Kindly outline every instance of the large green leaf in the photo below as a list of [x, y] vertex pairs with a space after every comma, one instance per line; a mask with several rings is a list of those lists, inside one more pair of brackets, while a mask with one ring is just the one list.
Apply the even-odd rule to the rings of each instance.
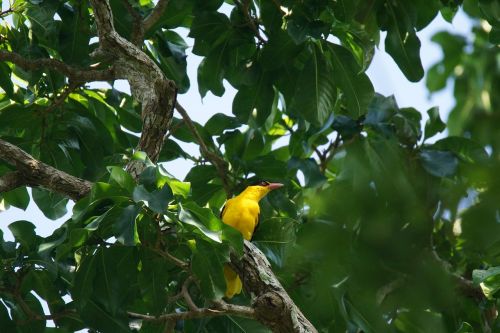
[[425, 126], [425, 130], [424, 139], [430, 138], [438, 133], [442, 132], [445, 128], [446, 126], [441, 119], [439, 113], [439, 108], [437, 107], [431, 107], [427, 112], [429, 118], [426, 123]]
[[245, 86], [240, 88], [233, 100], [232, 109], [233, 114], [237, 117], [240, 122], [244, 123], [248, 123], [250, 117], [254, 117], [258, 125], [262, 125], [270, 115], [274, 98], [274, 90], [266, 75], [262, 74], [255, 85], [251, 86]]
[[66, 62], [70, 64], [85, 65], [89, 58], [90, 25], [90, 18], [87, 0], [76, 2], [73, 6], [69, 5], [61, 6], [57, 12], [62, 20], [62, 24], [64, 28], [60, 30], [59, 36], [61, 57]]
[[385, 3], [388, 5], [383, 8], [388, 10], [389, 24], [385, 41], [385, 49], [395, 61], [405, 76], [412, 82], [416, 82], [423, 78], [424, 72], [420, 56], [420, 49], [421, 43], [411, 23], [410, 14], [403, 9], [402, 6], [393, 6], [390, 1]]
[[37, 241], [37, 236], [35, 232], [35, 226], [33, 223], [26, 221], [18, 221], [11, 223], [8, 227], [12, 233], [17, 242], [18, 242], [22, 245], [28, 249], [32, 248], [36, 245]]
[[452, 153], [448, 151], [432, 150], [421, 150], [420, 156], [422, 164], [426, 171], [433, 175], [437, 177], [448, 177], [454, 175], [457, 169], [458, 165], [458, 161], [456, 156]]
[[224, 263], [229, 261], [229, 251], [227, 247], [219, 246], [213, 244], [202, 240], [197, 240], [196, 245], [196, 251], [192, 260], [192, 269], [195, 275], [199, 278], [202, 294], [209, 299], [220, 299], [224, 294], [226, 287], [223, 272], [223, 267]]
[[32, 189], [32, 193], [33, 199], [39, 208], [47, 218], [55, 220], [65, 215], [67, 211], [68, 198], [57, 193], [41, 188], [36, 187]]
[[206, 208], [202, 208], [193, 203], [185, 203], [186, 209], [184, 209], [182, 205], [180, 205], [179, 220], [184, 223], [191, 225], [195, 227], [205, 236], [209, 239], [216, 242], [221, 243], [222, 241], [221, 234], [222, 222], [214, 216], [210, 210]]
[[27, 187], [19, 187], [15, 189], [4, 193], [2, 193], [3, 198], [7, 204], [21, 209], [25, 211], [28, 206], [30, 201], [30, 197], [26, 188]]
[[58, 42], [59, 40], [58, 36], [61, 25], [53, 19], [60, 5], [59, 1], [55, 0], [47, 0], [36, 4], [28, 4], [25, 14], [29, 19], [31, 23], [33, 32], [38, 39], [40, 44], [58, 51], [59, 46]]
[[116, 237], [118, 241], [124, 245], [130, 246], [134, 246], [140, 243], [139, 237], [137, 231], [136, 219], [139, 211], [141, 208], [133, 204], [121, 209], [121, 214], [116, 220], [113, 225], [113, 230]]
[[360, 67], [351, 53], [342, 46], [331, 43], [327, 43], [331, 64], [333, 71], [335, 84], [341, 89], [344, 95], [344, 101], [347, 107], [347, 112], [352, 118], [357, 118], [366, 113], [374, 94], [374, 89], [372, 84], [367, 75], [361, 71]]
[[1, 64], [0, 62], [0, 86], [10, 98], [12, 98], [14, 94], [14, 88], [13, 83], [11, 79], [11, 72], [10, 68], [7, 64], [2, 62]]
[[334, 82], [335, 73], [326, 61], [323, 53], [316, 45], [311, 45], [309, 52], [308, 58], [297, 79], [301, 84], [297, 85], [296, 89], [292, 96], [286, 96], [287, 100], [291, 101], [287, 111], [291, 113], [302, 116], [306, 120], [317, 125], [321, 125], [329, 116], [333, 111], [337, 96], [337, 92]]

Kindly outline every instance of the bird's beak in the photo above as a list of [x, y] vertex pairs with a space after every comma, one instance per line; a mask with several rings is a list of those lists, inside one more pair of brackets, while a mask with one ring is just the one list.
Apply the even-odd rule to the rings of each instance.
[[269, 189], [272, 190], [280, 188], [284, 186], [284, 184], [280, 183], [270, 183], [268, 186]]

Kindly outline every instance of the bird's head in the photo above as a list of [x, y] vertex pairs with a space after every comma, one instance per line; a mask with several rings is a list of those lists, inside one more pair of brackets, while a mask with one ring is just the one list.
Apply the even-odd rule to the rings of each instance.
[[265, 196], [271, 191], [275, 189], [277, 189], [283, 187], [284, 185], [280, 183], [272, 183], [265, 181], [263, 181], [256, 184], [248, 186], [244, 191], [245, 195], [250, 196], [258, 200], [262, 199]]

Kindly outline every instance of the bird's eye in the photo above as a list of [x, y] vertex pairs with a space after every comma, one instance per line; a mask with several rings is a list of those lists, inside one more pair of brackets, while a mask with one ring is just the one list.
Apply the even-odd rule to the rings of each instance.
[[268, 186], [270, 183], [266, 181], [262, 181], [259, 185], [262, 186]]

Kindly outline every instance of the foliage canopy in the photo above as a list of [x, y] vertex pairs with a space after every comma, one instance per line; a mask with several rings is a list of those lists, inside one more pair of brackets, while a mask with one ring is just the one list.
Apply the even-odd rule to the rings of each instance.
[[[87, 82], [123, 78], [127, 60], [98, 52], [105, 46], [95, 0], [15, 0], [0, 15], [0, 137], [42, 162], [92, 183], [85, 196], [70, 195], [23, 172], [19, 160], [0, 150], [0, 207], [26, 208], [32, 199], [50, 220], [65, 216], [68, 200], [77, 199], [71, 218], [47, 238], [36, 234], [34, 221], [16, 221], [8, 226], [16, 241], [5, 241], [0, 231], [0, 327], [7, 332], [70, 332], [88, 328], [101, 332], [164, 332], [169, 323], [184, 332], [268, 332], [265, 325], [234, 312], [224, 316], [200, 315], [182, 318], [175, 314], [199, 311], [224, 294], [223, 264], [244, 254], [242, 236], [217, 218], [226, 198], [258, 179], [284, 182], [285, 190], [273, 192], [261, 202], [261, 224], [252, 241], [264, 252], [288, 294], [319, 332], [488, 332], [500, 330], [497, 313], [500, 285], [500, 130], [500, 3], [495, 0], [433, 0], [239, 1], [205, 0], [135, 1], [109, 0], [117, 33], [137, 46], [183, 94], [189, 89], [187, 44], [178, 31], [186, 28], [194, 42], [192, 52], [202, 57], [197, 79], [200, 95], [224, 95], [224, 79], [237, 90], [232, 106], [232, 117], [218, 112], [204, 126], [185, 116], [169, 119], [156, 156], [138, 150], [140, 131], [144, 131], [145, 93], [132, 89], [134, 97], [114, 89], [95, 89]], [[453, 82], [456, 104], [446, 122], [440, 118], [438, 107], [425, 110], [398, 107], [393, 97], [376, 94], [366, 72], [378, 43], [385, 43], [385, 49], [410, 82], [424, 79], [418, 33], [439, 14], [450, 22], [461, 6], [476, 24], [469, 37], [440, 31], [432, 39], [443, 49], [443, 58], [430, 68], [425, 78], [429, 92], [440, 91]], [[175, 179], [160, 162], [188, 159], [195, 163], [184, 180]], [[133, 160], [145, 164], [138, 178], [124, 170]], [[201, 156], [192, 156], [181, 147], [184, 142], [198, 144]], [[249, 289], [233, 303], [248, 306], [253, 295]], [[19, 171], [24, 179], [13, 185], [6, 181]], [[162, 314], [174, 314], [173, 321], [152, 320]], [[44, 313], [40, 300], [47, 302], [49, 313]], [[57, 328], [46, 328], [47, 320], [53, 320]], [[430, 118], [422, 127], [422, 111]]]

